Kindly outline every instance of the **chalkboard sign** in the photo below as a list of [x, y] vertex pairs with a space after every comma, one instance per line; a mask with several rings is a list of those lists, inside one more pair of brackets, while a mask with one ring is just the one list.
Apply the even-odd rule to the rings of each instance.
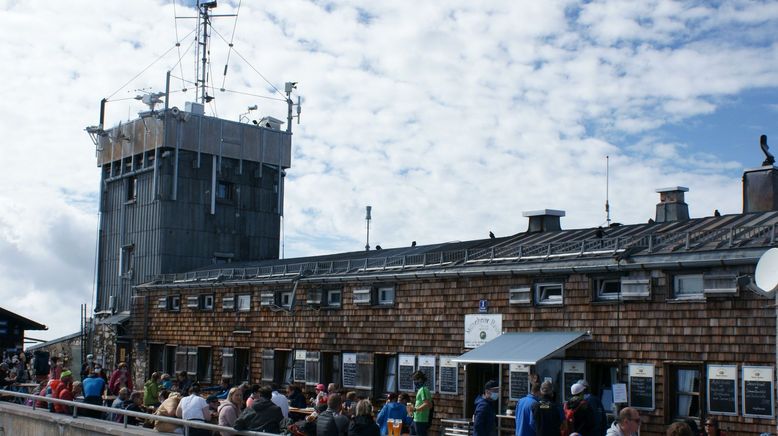
[[296, 382], [305, 382], [305, 362], [306, 350], [295, 350], [294, 358], [293, 371], [293, 380]]
[[452, 361], [453, 357], [451, 356], [440, 356], [439, 373], [439, 390], [441, 394], [458, 394], [458, 364]]
[[585, 379], [585, 361], [571, 361], [565, 360], [563, 364], [563, 398], [566, 400], [572, 396], [571, 391], [571, 387], [579, 380]]
[[526, 396], [529, 392], [529, 365], [514, 364], [510, 364], [509, 371], [509, 398], [512, 400], [518, 400]]
[[755, 417], [772, 418], [774, 414], [773, 411], [773, 367], [747, 367], [743, 366], [743, 402], [744, 416], [749, 417]]
[[708, 365], [708, 393], [707, 397], [708, 401], [708, 410], [709, 414], [731, 415], [737, 415], [737, 366], [733, 365]]
[[413, 384], [412, 375], [415, 370], [415, 355], [399, 355], [398, 364], [398, 390], [405, 392], [414, 392], [414, 388]]
[[654, 369], [653, 365], [635, 364], [629, 364], [629, 403], [631, 407], [642, 410], [654, 410]]
[[356, 387], [357, 375], [357, 371], [356, 354], [352, 353], [343, 353], [342, 376], [342, 383], [344, 387]]
[[418, 370], [424, 373], [427, 379], [425, 387], [426, 386], [431, 392], [435, 392], [436, 382], [435, 371], [436, 365], [435, 360], [435, 356], [418, 356]]

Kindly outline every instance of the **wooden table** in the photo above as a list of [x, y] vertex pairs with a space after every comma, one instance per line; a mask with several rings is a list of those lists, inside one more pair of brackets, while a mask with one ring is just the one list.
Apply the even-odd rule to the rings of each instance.
[[312, 414], [315, 410], [314, 408], [296, 408], [290, 407], [289, 409], [289, 413], [295, 413], [299, 414], [308, 415]]
[[498, 436], [506, 435], [513, 435], [515, 432], [515, 415], [497, 415], [498, 421], [498, 429], [497, 427]]

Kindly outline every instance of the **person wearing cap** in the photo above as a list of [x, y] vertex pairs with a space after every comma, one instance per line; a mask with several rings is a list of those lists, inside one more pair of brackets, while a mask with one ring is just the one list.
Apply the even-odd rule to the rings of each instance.
[[598, 396], [591, 394], [589, 385], [587, 381], [583, 379], [576, 382], [584, 387], [583, 396], [586, 401], [592, 410], [594, 418], [594, 425], [593, 436], [602, 436], [605, 434], [607, 423], [607, 419], [603, 404]]
[[415, 371], [412, 375], [412, 379], [416, 390], [416, 394], [413, 405], [409, 407], [409, 412], [413, 412], [413, 428], [415, 436], [427, 436], [428, 431], [431, 424], [430, 415], [433, 406], [430, 392], [426, 385], [427, 381], [426, 373], [420, 371]]
[[572, 413], [572, 423], [568, 418], [567, 423], [569, 432], [576, 432], [585, 435], [593, 435], [595, 420], [594, 414], [592, 409], [583, 397], [585, 389], [584, 385], [576, 383], [571, 386], [570, 392], [572, 396], [564, 405], [565, 417]]
[[554, 394], [553, 389], [553, 384], [549, 381], [545, 381], [541, 384], [539, 401], [532, 406], [532, 412], [534, 420], [536, 432], [537, 436], [558, 436], [560, 433], [564, 415], [562, 409], [557, 403], [553, 401]]
[[540, 384], [538, 383], [537, 376], [534, 376], [530, 383], [530, 392], [524, 397], [517, 402], [515, 413], [515, 436], [536, 436], [536, 428], [532, 411], [534, 405], [538, 402], [540, 394]]
[[94, 358], [93, 354], [87, 354], [86, 358], [86, 362], [82, 364], [81, 370], [80, 374], [82, 382], [88, 377], [93, 370], [95, 365]]
[[[72, 393], [72, 372], [69, 370], [63, 370], [60, 375], [60, 379], [61, 383], [59, 384], [57, 389], [52, 391], [52, 398], [71, 401], [75, 398]], [[70, 408], [66, 405], [59, 403], [55, 403], [54, 408], [55, 412], [67, 414], [70, 413]]]
[[473, 436], [492, 436], [496, 434], [496, 412], [495, 405], [499, 398], [499, 384], [494, 380], [490, 380], [485, 385], [482, 394], [477, 397], [475, 401], [475, 406], [473, 418]]

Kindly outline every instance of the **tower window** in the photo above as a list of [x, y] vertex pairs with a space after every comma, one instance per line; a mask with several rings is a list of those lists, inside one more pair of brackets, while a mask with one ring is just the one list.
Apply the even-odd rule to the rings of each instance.
[[216, 188], [216, 199], [224, 201], [230, 201], [234, 200], [234, 193], [235, 189], [234, 184], [228, 182], [222, 181], [218, 181]]
[[137, 176], [130, 176], [127, 180], [126, 200], [131, 202], [137, 200]]

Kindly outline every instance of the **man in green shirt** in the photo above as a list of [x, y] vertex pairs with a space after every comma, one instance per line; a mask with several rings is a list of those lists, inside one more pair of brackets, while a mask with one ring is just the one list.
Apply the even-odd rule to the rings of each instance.
[[159, 404], [159, 400], [158, 398], [160, 387], [160, 376], [158, 372], [154, 372], [151, 377], [144, 385], [143, 402], [144, 406], [155, 406]]
[[416, 391], [416, 395], [414, 405], [409, 407], [409, 413], [413, 413], [413, 425], [412, 432], [417, 436], [427, 436], [428, 431], [431, 423], [430, 416], [432, 408], [432, 400], [430, 390], [426, 387], [427, 377], [422, 371], [417, 371], [412, 374], [412, 378]]

